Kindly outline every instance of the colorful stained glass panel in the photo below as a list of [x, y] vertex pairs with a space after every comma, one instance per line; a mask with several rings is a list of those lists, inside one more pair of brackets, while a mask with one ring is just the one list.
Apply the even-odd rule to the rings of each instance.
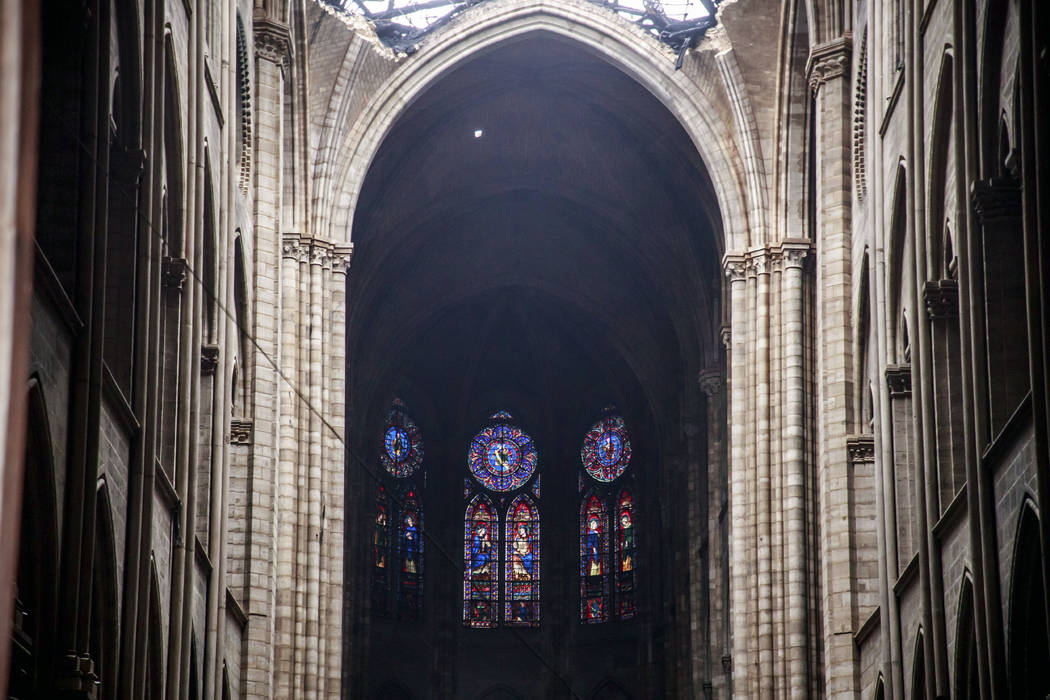
[[380, 451], [380, 461], [387, 472], [398, 478], [405, 478], [416, 472], [422, 464], [423, 454], [422, 436], [416, 424], [408, 417], [400, 400], [396, 400], [388, 413], [383, 436], [383, 447]]
[[602, 499], [592, 493], [585, 497], [581, 508], [580, 527], [580, 540], [581, 620], [588, 623], [605, 621], [607, 614], [607, 603], [609, 582], [607, 569], [609, 542], [608, 531], [608, 514]]
[[584, 468], [591, 477], [599, 481], [608, 482], [615, 480], [627, 469], [631, 458], [631, 446], [623, 418], [619, 416], [606, 416], [594, 424], [586, 434], [581, 449], [581, 458]]
[[539, 624], [540, 582], [540, 525], [538, 509], [528, 496], [523, 495], [514, 500], [508, 510], [506, 521], [505, 590], [505, 622], [510, 625], [535, 626]]
[[509, 420], [509, 415], [505, 416], [501, 413], [496, 415], [496, 420], [480, 431], [472, 440], [468, 455], [468, 466], [473, 476], [482, 484], [493, 491], [504, 492], [516, 489], [525, 484], [535, 471], [537, 463], [537, 455], [532, 439], [521, 429], [504, 421]]
[[465, 514], [464, 530], [464, 623], [471, 627], [495, 627], [499, 617], [498, 598], [498, 551], [498, 520], [491, 502], [480, 494], [469, 504]]

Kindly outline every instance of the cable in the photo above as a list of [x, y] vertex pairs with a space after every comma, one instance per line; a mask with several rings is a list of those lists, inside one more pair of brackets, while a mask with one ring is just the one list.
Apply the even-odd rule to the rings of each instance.
[[[240, 324], [235, 311], [231, 312], [208, 288], [188, 259], [185, 268], [204, 294], [243, 335], [260, 355], [264, 357], [276, 374], [303, 404], [331, 433], [347, 455], [371, 477], [375, 484], [382, 484], [382, 477], [375, 472], [370, 464], [349, 447], [338, 431], [285, 374], [275, 361], [260, 345], [253, 334]], [[102, 170], [96, 157], [81, 138], [79, 133], [63, 120], [61, 124], [67, 130], [107, 183], [109, 192], [117, 192], [125, 199], [125, 203], [133, 207], [139, 220], [161, 245], [161, 251], [168, 251], [168, 242], [139, 205], [138, 196], [126, 189], [123, 184], [111, 177], [109, 169]], [[544, 655], [524, 638], [516, 626], [505, 626], [565, 687], [574, 698], [579, 698], [569, 681], [550, 663]], [[456, 569], [465, 574], [465, 568], [454, 559], [435, 537], [429, 534], [422, 522], [418, 530], [425, 541], [429, 540], [440, 555]], [[48, 104], [50, 114], [69, 114], [67, 110], [56, 109], [53, 104]], [[392, 502], [400, 508], [404, 503], [391, 495]]]

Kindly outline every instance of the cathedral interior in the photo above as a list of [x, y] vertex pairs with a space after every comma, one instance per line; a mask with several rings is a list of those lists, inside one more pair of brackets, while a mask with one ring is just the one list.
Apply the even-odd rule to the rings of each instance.
[[1035, 699], [1050, 698], [1050, 442], [1050, 251], [1050, 6], [1031, 0], [0, 0], [0, 578], [0, 698], [98, 700], [677, 698]]

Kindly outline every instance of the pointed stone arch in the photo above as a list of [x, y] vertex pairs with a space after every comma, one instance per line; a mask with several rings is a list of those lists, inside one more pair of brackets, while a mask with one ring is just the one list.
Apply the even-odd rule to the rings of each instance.
[[1022, 698], [1047, 697], [1050, 693], [1050, 666], [1045, 662], [1050, 656], [1050, 642], [1047, 637], [1047, 611], [1044, 604], [1044, 585], [1041, 562], [1044, 556], [1039, 539], [1039, 514], [1031, 498], [1026, 498], [1020, 509], [1016, 536], [1014, 542], [1010, 587], [1007, 652], [1008, 656], [1008, 679], [1011, 697]]
[[542, 32], [581, 46], [640, 83], [675, 116], [693, 143], [710, 172], [720, 212], [725, 239], [722, 250], [741, 250], [764, 241], [751, 240], [757, 225], [749, 211], [755, 206], [745, 187], [752, 164], [742, 161], [739, 133], [746, 130], [716, 106], [726, 97], [712, 94], [711, 84], [697, 82], [687, 71], [676, 71], [668, 50], [651, 37], [606, 10], [584, 3], [569, 2], [554, 4], [533, 0], [522, 3], [487, 2], [465, 11], [462, 18], [430, 36], [432, 42], [393, 71], [349, 129], [338, 123], [322, 137], [315, 173], [314, 229], [334, 240], [351, 240], [355, 208], [367, 171], [382, 142], [403, 111], [430, 86], [454, 68], [504, 43]]

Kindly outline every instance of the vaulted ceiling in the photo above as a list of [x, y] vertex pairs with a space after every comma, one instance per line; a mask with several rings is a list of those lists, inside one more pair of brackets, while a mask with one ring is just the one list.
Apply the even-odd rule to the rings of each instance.
[[463, 404], [462, 395], [478, 392], [472, 378], [484, 364], [528, 364], [559, 347], [560, 357], [543, 360], [561, 375], [576, 373], [599, 385], [604, 377], [630, 394], [641, 388], [650, 407], [672, 397], [684, 372], [693, 372], [715, 355], [714, 340], [720, 320], [720, 224], [709, 178], [693, 144], [665, 107], [627, 75], [565, 41], [538, 33], [499, 47], [451, 72], [411, 105], [384, 142], [366, 178], [353, 227], [355, 257], [347, 293], [351, 394], [361, 409], [377, 409], [401, 383], [410, 382]]

